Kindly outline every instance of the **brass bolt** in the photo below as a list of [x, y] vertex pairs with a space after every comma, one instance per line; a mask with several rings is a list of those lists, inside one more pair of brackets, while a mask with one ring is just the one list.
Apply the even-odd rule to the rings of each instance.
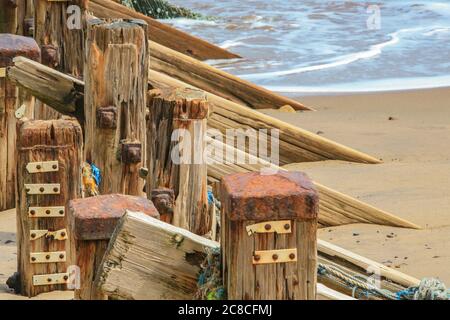
[[273, 254], [272, 257], [273, 260], [277, 260], [278, 259], [278, 255], [277, 254]]
[[266, 230], [270, 230], [271, 229], [271, 225], [270, 224], [266, 224], [265, 227]]
[[260, 255], [254, 255], [254, 259], [255, 261], [259, 261], [260, 259]]
[[290, 228], [290, 224], [285, 224], [284, 227], [285, 230], [289, 230]]
[[295, 254], [293, 253], [292, 252], [289, 256], [289, 257], [291, 260], [295, 259]]

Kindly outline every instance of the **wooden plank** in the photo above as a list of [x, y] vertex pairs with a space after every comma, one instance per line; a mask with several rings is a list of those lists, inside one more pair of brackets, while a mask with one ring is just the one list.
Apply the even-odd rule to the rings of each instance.
[[149, 27], [149, 38], [153, 41], [177, 51], [191, 56], [199, 60], [218, 59], [228, 59], [239, 58], [239, 56], [199, 38], [188, 34], [128, 8], [116, 2], [105, 0], [91, 0], [89, 4], [89, 10], [96, 16], [100, 18], [117, 18], [140, 19], [146, 22]]
[[184, 229], [176, 227], [143, 214], [127, 211], [119, 223], [112, 238], [113, 239], [104, 257], [100, 274], [96, 281], [96, 285], [111, 298], [120, 299], [192, 299], [197, 290], [197, 278], [206, 250], [218, 249], [218, 243], [196, 235]]
[[339, 301], [346, 300], [358, 300], [350, 296], [344, 294], [335, 290], [331, 289], [324, 285], [318, 282], [317, 287], [317, 300], [335, 300]]

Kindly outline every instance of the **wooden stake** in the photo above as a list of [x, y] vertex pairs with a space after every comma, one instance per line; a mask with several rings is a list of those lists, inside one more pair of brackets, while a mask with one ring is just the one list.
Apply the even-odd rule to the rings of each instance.
[[19, 90], [6, 76], [6, 68], [12, 65], [14, 57], [21, 55], [33, 59], [38, 60], [40, 56], [39, 48], [33, 39], [9, 34], [0, 34], [0, 147], [0, 211], [15, 207], [16, 162], [15, 154], [16, 152], [16, 125], [17, 119], [15, 113], [18, 108], [22, 116], [33, 117], [34, 100], [32, 96], [24, 90]]
[[[66, 257], [70, 257], [70, 246], [66, 240], [59, 240], [52, 237], [33, 237], [33, 230], [47, 230], [52, 232], [67, 228], [67, 201], [81, 196], [81, 185], [80, 168], [82, 156], [82, 134], [80, 126], [74, 121], [68, 120], [55, 120], [51, 121], [28, 121], [19, 123], [17, 140], [18, 154], [17, 160], [18, 183], [17, 221], [18, 269], [20, 276], [21, 294], [31, 297], [43, 292], [66, 289], [66, 284], [53, 284], [53, 278], [49, 276], [49, 284], [41, 285], [34, 285], [32, 280], [41, 274], [41, 278], [47, 275], [65, 273], [70, 264]], [[49, 183], [58, 183], [59, 187], [55, 194], [29, 195], [24, 184], [47, 184]], [[43, 161], [58, 161], [58, 171], [53, 171], [37, 173], [30, 173], [26, 168], [30, 162], [40, 162]], [[32, 253], [42, 252], [44, 262], [33, 261]], [[52, 212], [49, 207], [58, 207], [59, 217], [51, 214]], [[50, 217], [46, 217], [36, 213], [41, 207]], [[55, 257], [53, 252], [60, 252]], [[57, 261], [53, 259], [61, 259]]]
[[[199, 235], [204, 235], [211, 230], [211, 220], [208, 213], [207, 192], [207, 165], [203, 158], [206, 134], [206, 125], [208, 114], [208, 105], [202, 91], [187, 89], [183, 90], [169, 90], [162, 93], [158, 96], [152, 98], [149, 117], [149, 126], [147, 139], [148, 143], [148, 165], [149, 173], [147, 177], [147, 190], [148, 198], [151, 198], [152, 190], [162, 188], [174, 189], [175, 204], [172, 224], [176, 226], [185, 228]], [[181, 156], [176, 160], [174, 156]]]
[[240, 58], [239, 56], [206, 41], [183, 32], [166, 24], [139, 13], [120, 4], [107, 0], [91, 0], [89, 3], [89, 9], [97, 17], [111, 19], [123, 18], [132, 19], [139, 19], [145, 21], [149, 27], [149, 31], [148, 35], [151, 40], [200, 60], [217, 59], [227, 59]]
[[273, 175], [262, 175], [258, 173], [246, 173], [227, 176], [222, 179], [220, 195], [222, 206], [221, 238], [222, 252], [223, 278], [229, 299], [264, 300], [316, 300], [317, 254], [317, 241], [316, 234], [317, 228], [318, 196], [312, 184], [304, 174], [298, 172], [280, 173]]
[[95, 164], [102, 171], [102, 183], [100, 187], [100, 194], [117, 193], [140, 195], [143, 191], [143, 181], [139, 177], [139, 169], [145, 162], [146, 153], [145, 134], [146, 96], [148, 77], [147, 25], [139, 20], [105, 22], [95, 19], [88, 22], [87, 42], [85, 68], [85, 136], [86, 140], [85, 149], [86, 160]]
[[[83, 78], [84, 35], [83, 30], [85, 22], [86, 4], [86, 0], [60, 1], [56, 1], [34, 0], [34, 37], [41, 48], [43, 64], [62, 72], [79, 78]], [[35, 119], [55, 119], [62, 116], [53, 109], [43, 104], [36, 105]], [[76, 9], [68, 11], [69, 6]]]

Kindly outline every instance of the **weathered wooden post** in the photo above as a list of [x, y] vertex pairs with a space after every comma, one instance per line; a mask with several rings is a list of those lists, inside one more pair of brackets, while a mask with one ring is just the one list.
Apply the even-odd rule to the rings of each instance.
[[18, 195], [17, 204], [17, 225], [18, 267], [22, 294], [31, 297], [43, 292], [66, 289], [66, 285], [69, 281], [69, 275], [67, 269], [69, 265], [67, 257], [70, 257], [70, 247], [67, 242], [68, 237], [67, 222], [67, 204], [69, 200], [77, 198], [81, 195], [80, 167], [82, 159], [82, 134], [80, 126], [76, 121], [68, 120], [53, 120], [51, 121], [26, 121], [18, 124], [17, 148]]
[[39, 48], [33, 39], [10, 34], [0, 34], [0, 211], [15, 207], [16, 162], [15, 154], [16, 150], [16, 109], [18, 109], [18, 117], [24, 116], [32, 118], [33, 114], [33, 105], [34, 99], [22, 90], [16, 88], [7, 77], [7, 67], [13, 65], [13, 59], [17, 56], [25, 56], [31, 59], [39, 60], [40, 54]]
[[[57, 1], [52, 1], [34, 0], [34, 37], [41, 49], [43, 64], [62, 72], [82, 79], [84, 63], [84, 32], [87, 0]], [[53, 109], [43, 104], [39, 103], [36, 107], [35, 119], [55, 119], [61, 117], [59, 113]]]
[[17, 25], [16, 10], [17, 12], [17, 5], [15, 0], [0, 0], [0, 33], [9, 33], [14, 34], [16, 33]]
[[30, 37], [33, 37], [34, 23], [34, 15], [33, 0], [19, 0], [17, 4], [17, 34]]
[[166, 221], [176, 226], [184, 228], [198, 235], [204, 235], [211, 231], [211, 223], [208, 212], [207, 189], [207, 164], [203, 157], [206, 147], [206, 125], [208, 114], [208, 104], [202, 91], [189, 89], [163, 90], [161, 94], [153, 97], [150, 106], [147, 136], [148, 168], [149, 172], [147, 176], [147, 195], [151, 199], [153, 189], [166, 188], [174, 190], [175, 203], [172, 221]]
[[98, 269], [102, 261], [103, 256], [108, 246], [109, 241], [118, 222], [123, 215], [128, 210], [135, 210], [152, 217], [159, 219], [158, 212], [150, 200], [142, 197], [115, 194], [113, 195], [105, 195], [83, 199], [74, 200], [69, 203], [69, 228], [71, 243], [71, 255], [70, 260], [72, 264], [78, 266], [80, 273], [80, 287], [75, 290], [75, 299], [88, 300], [101, 300], [107, 298], [94, 284]]
[[318, 195], [307, 175], [299, 172], [281, 172], [271, 175], [264, 175], [258, 172], [233, 174], [223, 178], [221, 184], [222, 221], [221, 230], [221, 239], [224, 283], [229, 299], [270, 300], [286, 300], [291, 299], [314, 300], [316, 292], [317, 264], [317, 242], [316, 233], [317, 229]]
[[88, 22], [85, 69], [85, 136], [86, 140], [85, 149], [86, 160], [96, 165], [102, 171], [102, 183], [100, 187], [100, 194], [120, 193], [140, 196], [143, 192], [143, 181], [139, 176], [139, 168], [145, 165], [146, 149], [145, 139], [146, 121], [146, 95], [148, 83], [148, 75], [147, 25], [139, 20], [117, 20], [110, 22], [94, 19]]

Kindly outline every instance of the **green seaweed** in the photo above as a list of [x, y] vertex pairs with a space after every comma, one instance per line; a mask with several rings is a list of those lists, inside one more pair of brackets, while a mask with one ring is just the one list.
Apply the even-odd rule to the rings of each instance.
[[166, 19], [179, 18], [181, 17], [191, 19], [204, 19], [208, 20], [212, 17], [207, 17], [200, 14], [196, 13], [189, 9], [177, 6], [171, 4], [165, 0], [122, 0], [122, 3], [128, 7], [133, 9], [141, 13], [156, 19]]

